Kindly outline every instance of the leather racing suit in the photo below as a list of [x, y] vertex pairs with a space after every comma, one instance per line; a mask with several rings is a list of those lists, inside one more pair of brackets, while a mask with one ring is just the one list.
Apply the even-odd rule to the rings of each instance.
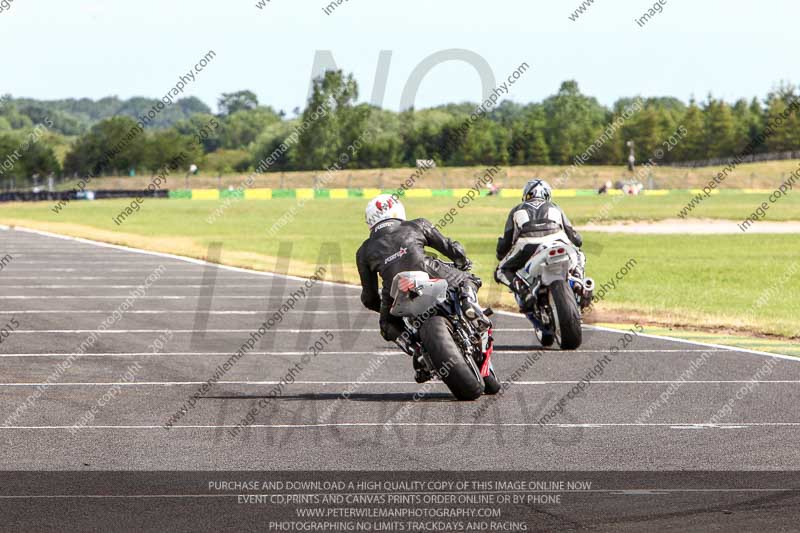
[[[403, 320], [388, 313], [394, 300], [390, 297], [390, 290], [395, 274], [406, 271], [424, 271], [433, 277], [447, 280], [450, 287], [464, 286], [466, 294], [473, 298], [481, 284], [480, 279], [465, 271], [471, 264], [462, 245], [446, 237], [425, 218], [405, 221], [390, 219], [373, 226], [369, 237], [357, 251], [356, 258], [362, 288], [361, 301], [366, 308], [380, 313], [381, 333], [386, 340], [392, 341], [401, 335], [404, 329]], [[454, 268], [437, 259], [425, 255], [425, 246], [431, 247], [453, 261], [458, 268]], [[382, 291], [378, 293], [378, 274], [382, 280]]]
[[[568, 240], [580, 249], [583, 242], [581, 237], [562, 210], [553, 202], [538, 199], [519, 204], [512, 209], [507, 219], [503, 236], [498, 239], [496, 255], [500, 262], [494, 278], [518, 293], [516, 272], [522, 268], [542, 243], [560, 239]], [[585, 256], [579, 249], [577, 274], [582, 278], [585, 262]]]

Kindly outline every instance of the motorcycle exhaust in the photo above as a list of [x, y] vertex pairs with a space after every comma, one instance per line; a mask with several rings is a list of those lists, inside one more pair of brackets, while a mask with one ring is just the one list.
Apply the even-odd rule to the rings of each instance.
[[583, 286], [583, 290], [581, 295], [582, 305], [584, 307], [588, 307], [592, 301], [595, 284], [593, 279], [587, 277], [584, 281]]
[[537, 281], [536, 285], [531, 289], [530, 294], [534, 297], [536, 297], [541, 286], [541, 281]]

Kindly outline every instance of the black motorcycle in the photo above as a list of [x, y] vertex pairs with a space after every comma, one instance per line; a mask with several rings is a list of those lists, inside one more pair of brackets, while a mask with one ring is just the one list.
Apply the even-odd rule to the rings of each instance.
[[390, 293], [394, 301], [390, 313], [403, 319], [406, 331], [394, 342], [414, 359], [418, 382], [424, 382], [432, 376], [439, 377], [458, 400], [472, 401], [484, 394], [496, 394], [500, 389], [500, 384], [495, 374], [491, 361], [493, 350], [492, 330], [479, 331], [465, 315], [461, 305], [461, 288], [448, 287], [447, 280], [431, 278], [427, 273], [420, 271], [408, 271], [397, 274], [393, 280]]

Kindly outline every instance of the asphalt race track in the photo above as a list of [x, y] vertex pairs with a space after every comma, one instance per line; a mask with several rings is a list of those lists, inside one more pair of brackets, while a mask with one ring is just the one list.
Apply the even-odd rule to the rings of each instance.
[[[357, 288], [325, 283], [317, 284], [169, 429], [163, 426], [305, 281], [20, 230], [0, 230], [0, 252], [14, 257], [0, 273], [0, 327], [13, 321], [18, 324], [0, 345], [2, 470], [11, 471], [373, 471], [643, 472], [706, 471], [794, 471], [800, 468], [797, 446], [800, 363], [788, 358], [638, 335], [625, 344], [625, 332], [585, 328], [583, 348], [571, 353], [547, 350], [531, 363], [537, 342], [523, 317], [495, 314], [496, 370], [501, 379], [519, 375], [501, 397], [457, 403], [439, 382], [421, 396], [407, 357], [378, 336], [376, 315], [361, 308]], [[647, 500], [629, 495], [598, 508], [580, 501], [539, 510], [542, 529], [594, 527], [667, 527], [687, 517], [673, 509], [648, 515], [634, 509]], [[798, 510], [795, 492], [776, 500], [743, 493], [725, 508], [700, 507], [690, 514], [693, 525], [739, 520], [760, 527], [775, 526], [783, 512]], [[606, 355], [610, 358], [602, 374], [543, 426], [537, 423]], [[84, 351], [78, 348], [156, 270], [159, 278]], [[254, 416], [254, 422], [234, 436], [230, 431], [299, 364], [292, 380]], [[1, 500], [2, 514], [24, 524], [31, 516], [16, 515], [11, 500]], [[21, 499], [15, 504], [44, 512], [45, 501]], [[318, 355], [309, 358], [308, 348], [325, 337], [331, 339]], [[731, 410], [714, 425], [707, 422], [733, 398]], [[95, 412], [85, 427], [69, 429], [95, 406]], [[643, 420], [643, 412], [661, 397], [666, 399]], [[678, 378], [697, 361], [689, 379]], [[20, 411], [39, 386], [40, 395]], [[205, 510], [223, 504], [204, 502]]]

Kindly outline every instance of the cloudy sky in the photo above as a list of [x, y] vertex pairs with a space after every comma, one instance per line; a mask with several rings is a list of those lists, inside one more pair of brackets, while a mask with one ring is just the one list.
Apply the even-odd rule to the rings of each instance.
[[[328, 16], [322, 9], [331, 0], [270, 0], [262, 10], [256, 7], [257, 0], [212, 1], [208, 0], [14, 0], [0, 14], [0, 92], [36, 98], [161, 96], [210, 49], [218, 55], [187, 90], [213, 107], [220, 92], [252, 89], [264, 104], [288, 111], [304, 103], [317, 51], [329, 51], [341, 69], [354, 73], [360, 84], [362, 100], [370, 101], [381, 50], [392, 51], [383, 106], [397, 110], [410, 73], [429, 55], [448, 49], [467, 49], [487, 62], [499, 82], [524, 61], [532, 66], [507, 97], [518, 102], [538, 101], [556, 91], [562, 79], [576, 79], [583, 90], [608, 105], [622, 95], [665, 95], [703, 99], [709, 92], [726, 99], [765, 95], [779, 80], [798, 81], [800, 34], [795, 27], [800, 8], [796, 2], [777, 0], [751, 2], [667, 0], [662, 12], [641, 28], [635, 21], [654, 4], [648, 0], [598, 0], [574, 23], [569, 17], [581, 1], [499, 0], [491, 3], [474, 0], [346, 0]], [[418, 108], [451, 102], [479, 100], [482, 83], [473, 65], [452, 60], [436, 66], [424, 80], [415, 100]]]

